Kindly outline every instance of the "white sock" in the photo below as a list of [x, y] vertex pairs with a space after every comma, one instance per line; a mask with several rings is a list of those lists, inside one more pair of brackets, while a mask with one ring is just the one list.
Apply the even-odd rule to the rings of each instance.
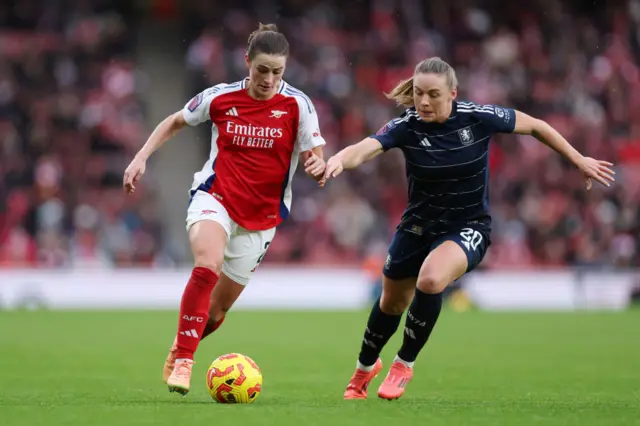
[[415, 362], [408, 362], [403, 360], [398, 356], [396, 355], [394, 359], [394, 362], [399, 362], [403, 364], [407, 367], [409, 368], [413, 368]]
[[359, 359], [357, 362], [357, 368], [364, 371], [368, 372], [372, 371], [375, 365], [375, 362], [373, 365], [367, 366], [364, 365], [360, 363]]
[[185, 361], [189, 361], [187, 362], [193, 363], [193, 360], [189, 359], [176, 359], [175, 363], [176, 362], [177, 363]]

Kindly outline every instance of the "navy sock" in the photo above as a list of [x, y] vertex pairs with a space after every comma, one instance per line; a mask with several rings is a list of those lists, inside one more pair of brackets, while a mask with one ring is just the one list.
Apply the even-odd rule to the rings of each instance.
[[402, 315], [390, 315], [383, 312], [380, 308], [380, 298], [375, 303], [370, 314], [365, 332], [359, 357], [359, 362], [364, 365], [368, 366], [374, 364], [383, 348], [398, 328]]
[[443, 293], [433, 294], [427, 294], [416, 288], [415, 295], [408, 311], [405, 326], [403, 343], [398, 353], [398, 357], [407, 362], [414, 362], [419, 353], [426, 343], [435, 325], [441, 311], [443, 298]]

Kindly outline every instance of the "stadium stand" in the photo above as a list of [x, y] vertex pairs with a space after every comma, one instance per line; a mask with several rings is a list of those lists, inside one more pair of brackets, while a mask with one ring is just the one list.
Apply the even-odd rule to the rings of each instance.
[[161, 249], [162, 227], [156, 215], [152, 185], [148, 185], [133, 197], [123, 197], [121, 190], [122, 170], [145, 136], [143, 103], [137, 93], [139, 77], [135, 68], [133, 48], [136, 24], [128, 2], [81, 1], [77, 2], [26, 1], [4, 2], [0, 6], [0, 165], [0, 267], [118, 267], [154, 264]]
[[[618, 181], [614, 188], [585, 193], [579, 174], [543, 145], [531, 138], [507, 136], [495, 138], [491, 154], [491, 206], [494, 219], [493, 244], [482, 267], [503, 268], [584, 266], [625, 268], [640, 265], [640, 72], [640, 3], [539, 0], [526, 3], [507, 3], [494, 0], [437, 2], [372, 0], [352, 2], [247, 1], [188, 2], [182, 14], [185, 61], [192, 87], [176, 107], [205, 87], [223, 81], [234, 81], [246, 75], [243, 56], [247, 35], [259, 20], [277, 23], [293, 44], [286, 80], [307, 92], [316, 104], [329, 154], [373, 132], [400, 111], [382, 95], [399, 79], [411, 74], [414, 62], [437, 54], [455, 66], [461, 81], [460, 98], [518, 108], [550, 122], [577, 147], [592, 156], [615, 161]], [[81, 1], [64, 3], [23, 0], [18, 7], [0, 6], [0, 245], [0, 266], [45, 266], [49, 267], [163, 265], [167, 258], [154, 186], [148, 182], [131, 199], [120, 192], [121, 172], [154, 123], [145, 123], [144, 102], [138, 91], [140, 80], [133, 49], [136, 23], [130, 2]], [[291, 217], [280, 229], [264, 262], [320, 264], [358, 263], [381, 257], [404, 207], [406, 190], [403, 161], [399, 153], [390, 153], [320, 190], [301, 174], [294, 182], [294, 203]], [[207, 154], [208, 129], [203, 125], [202, 153]]]

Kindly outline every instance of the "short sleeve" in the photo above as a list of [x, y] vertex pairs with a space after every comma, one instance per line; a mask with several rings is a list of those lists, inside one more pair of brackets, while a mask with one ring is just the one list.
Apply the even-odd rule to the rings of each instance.
[[299, 152], [303, 152], [308, 151], [316, 147], [325, 145], [326, 143], [320, 133], [318, 116], [313, 105], [308, 97], [296, 96], [299, 110], [299, 122], [297, 138], [297, 144]]
[[403, 144], [404, 136], [404, 130], [402, 127], [402, 123], [396, 119], [390, 121], [383, 126], [374, 134], [369, 137], [378, 140], [381, 144], [385, 152], [393, 148], [401, 146]]
[[199, 93], [186, 104], [183, 109], [183, 116], [188, 125], [195, 126], [210, 120], [210, 108], [211, 104], [221, 89], [219, 85], [207, 89]]
[[515, 122], [516, 118], [514, 109], [493, 105], [486, 105], [476, 108], [476, 115], [492, 133], [512, 133], [515, 128]]

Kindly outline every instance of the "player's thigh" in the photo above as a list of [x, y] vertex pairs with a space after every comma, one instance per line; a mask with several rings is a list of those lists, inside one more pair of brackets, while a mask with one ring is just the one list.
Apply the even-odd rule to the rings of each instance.
[[220, 273], [230, 230], [231, 222], [226, 209], [211, 195], [202, 191], [197, 191], [190, 203], [187, 214], [187, 229], [195, 266], [206, 267], [217, 273]]
[[398, 229], [393, 238], [388, 250], [388, 254], [383, 267], [383, 273], [384, 277], [390, 280], [397, 281], [417, 277], [423, 262], [429, 252], [432, 241], [421, 235], [416, 234], [403, 229]]
[[211, 294], [210, 313], [210, 317], [218, 320], [228, 312], [239, 297], [246, 286], [236, 282], [225, 274], [222, 273], [218, 281]]
[[229, 241], [225, 250], [222, 271], [225, 275], [240, 285], [247, 285], [256, 269], [257, 269], [267, 251], [269, 246], [275, 235], [275, 228], [261, 231], [248, 231], [242, 228], [238, 227], [237, 231], [233, 234]]
[[400, 314], [408, 307], [414, 295], [417, 278], [422, 264], [429, 252], [430, 242], [426, 237], [408, 231], [404, 229], [398, 229], [390, 245], [383, 269], [383, 291], [381, 297], [380, 306], [382, 311], [389, 314]]
[[488, 243], [486, 234], [471, 228], [464, 228], [446, 235], [434, 243], [430, 252], [423, 263], [418, 276], [417, 287], [425, 293], [434, 294], [440, 293], [450, 284], [477, 266], [484, 256]]
[[382, 289], [382, 293], [380, 299], [380, 309], [385, 313], [391, 315], [400, 315], [407, 309], [413, 298], [417, 281], [417, 277], [405, 278], [396, 280], [383, 276]]

